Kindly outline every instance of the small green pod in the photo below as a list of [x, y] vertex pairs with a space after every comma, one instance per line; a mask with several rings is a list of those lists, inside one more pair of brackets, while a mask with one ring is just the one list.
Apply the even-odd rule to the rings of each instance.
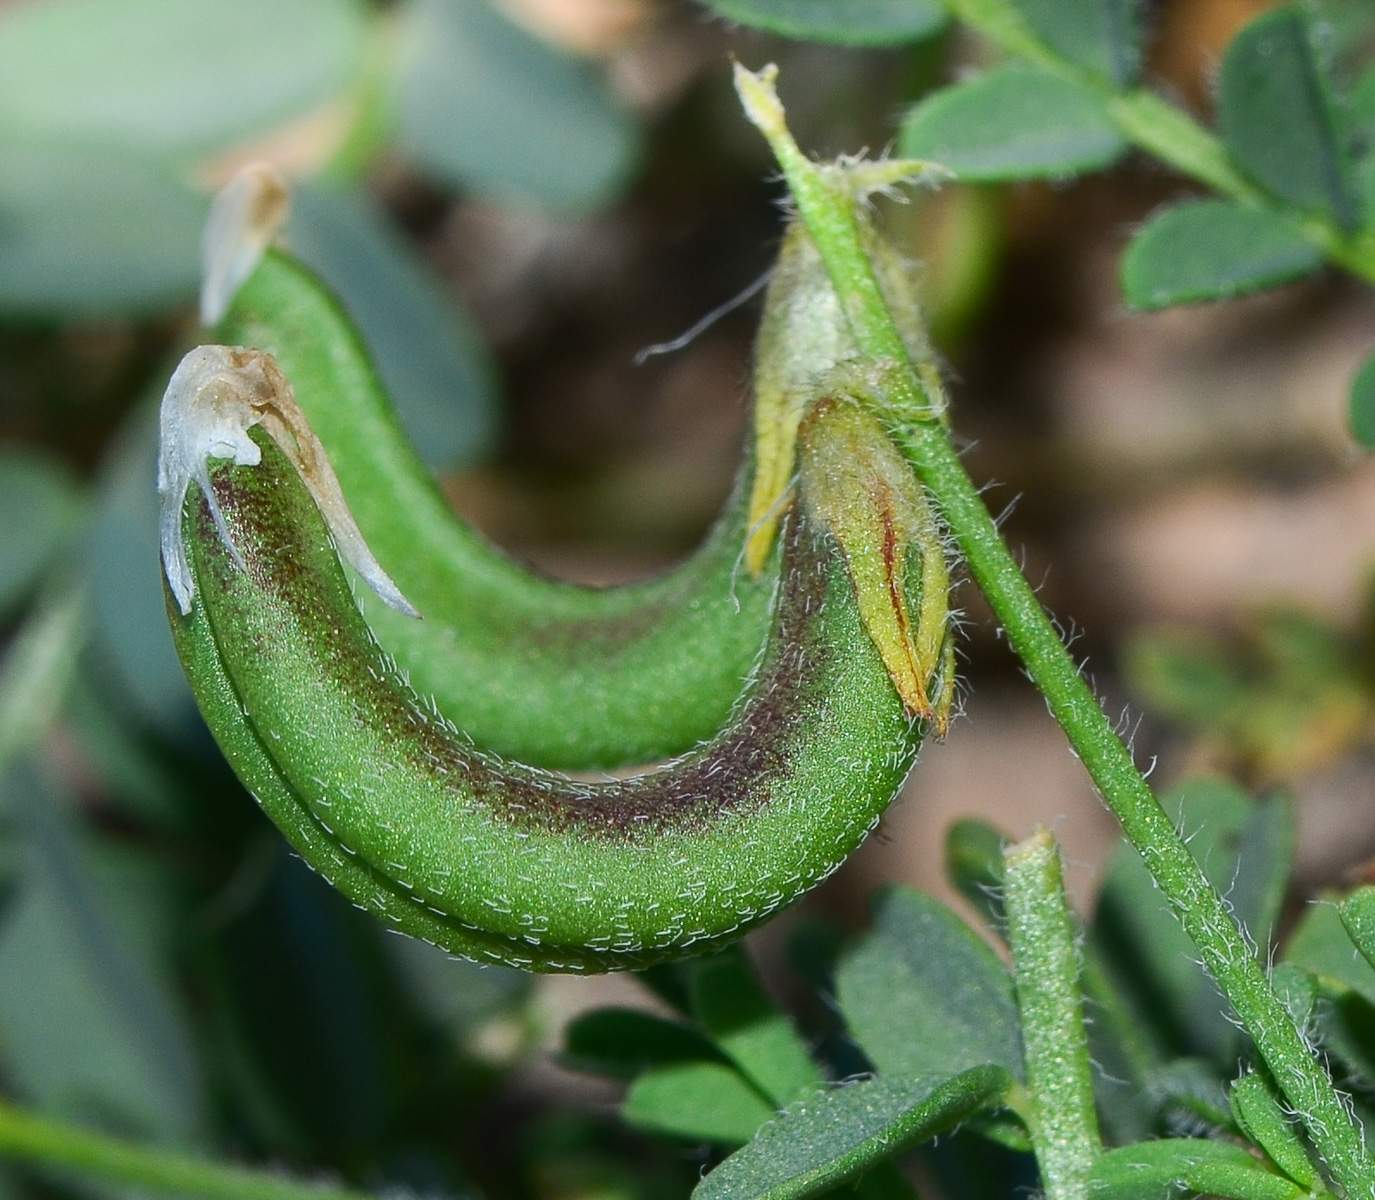
[[701, 950], [744, 933], [830, 874], [873, 828], [913, 763], [925, 726], [909, 717], [862, 622], [842, 556], [827, 531], [798, 514], [787, 523], [766, 648], [725, 724], [712, 739], [660, 769], [625, 779], [584, 782], [523, 766], [478, 748], [425, 703], [375, 641], [352, 595], [320, 511], [273, 441], [255, 433], [262, 462], [249, 468], [215, 461], [208, 472], [220, 526], [201, 492], [189, 495], [183, 521], [196, 598], [188, 617], [169, 593], [169, 613], [180, 653], [209, 725], [231, 761], [302, 855], [356, 901], [401, 929], [467, 956], [539, 970], [586, 972], [635, 967]]

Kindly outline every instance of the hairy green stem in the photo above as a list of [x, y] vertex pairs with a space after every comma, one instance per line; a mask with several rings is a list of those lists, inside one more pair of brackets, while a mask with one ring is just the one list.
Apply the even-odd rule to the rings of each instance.
[[980, 588], [1006, 630], [1008, 638], [1108, 804], [1174, 910], [1292, 1106], [1298, 1112], [1334, 1174], [1351, 1196], [1375, 1196], [1375, 1167], [1350, 1112], [1269, 983], [1237, 925], [1131, 759], [1000, 536], [943, 429], [929, 422], [908, 427], [907, 445], [913, 463], [941, 509]]
[[371, 1200], [368, 1194], [344, 1188], [296, 1181], [273, 1173], [217, 1164], [173, 1152], [138, 1147], [120, 1140], [27, 1113], [0, 1102], [0, 1153], [40, 1166], [47, 1166], [105, 1182], [176, 1195], [205, 1197], [209, 1200]]
[[953, 15], [1010, 54], [1025, 59], [1051, 73], [1093, 90], [1104, 100], [1109, 117], [1128, 140], [1185, 175], [1242, 204], [1266, 208], [1287, 219], [1303, 237], [1321, 249], [1329, 260], [1370, 283], [1375, 283], [1375, 233], [1347, 231], [1328, 216], [1300, 211], [1257, 188], [1234, 168], [1221, 141], [1186, 113], [1147, 88], [1115, 89], [1110, 82], [1059, 54], [1035, 34], [1011, 0], [940, 0]]
[[939, 397], [927, 395], [907, 356], [864, 257], [852, 205], [799, 150], [787, 130], [768, 68], [757, 77], [737, 68], [737, 83], [748, 115], [768, 138], [789, 182], [795, 202], [826, 263], [861, 350], [891, 367], [885, 393], [910, 461], [938, 505], [974, 579], [1006, 631], [1009, 640], [1102, 795], [1201, 954], [1205, 966], [1221, 988], [1291, 1106], [1301, 1119], [1333, 1174], [1351, 1197], [1375, 1197], [1375, 1166], [1353, 1114], [1267, 980], [1244, 935], [1133, 762], [1000, 535], [942, 424], [929, 416], [945, 407]]
[[1009, 941], [1014, 963], [1029, 1085], [1034, 1098], [1031, 1128], [1032, 1140], [1047, 1200], [1086, 1200], [1093, 1163], [1102, 1150], [1092, 1088], [1089, 1053], [1079, 984], [1080, 966], [1074, 923], [1065, 898], [1059, 850], [1049, 832], [1041, 831], [1005, 852], [1005, 896]]

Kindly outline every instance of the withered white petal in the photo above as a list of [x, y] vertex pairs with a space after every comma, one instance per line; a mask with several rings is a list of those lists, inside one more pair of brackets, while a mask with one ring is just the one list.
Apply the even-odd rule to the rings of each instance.
[[242, 284], [247, 280], [285, 222], [289, 209], [289, 191], [285, 180], [276, 168], [265, 162], [252, 162], [241, 168], [215, 196], [201, 238], [202, 284], [200, 296], [200, 320], [207, 328], [221, 321]]
[[373, 557], [349, 509], [324, 450], [294, 398], [291, 386], [270, 355], [253, 349], [207, 345], [188, 352], [171, 377], [161, 405], [158, 477], [161, 555], [169, 586], [183, 615], [190, 613], [194, 590], [182, 530], [183, 507], [189, 486], [194, 480], [204, 494], [221, 538], [241, 567], [242, 559], [230, 536], [209, 481], [208, 458], [230, 459], [240, 466], [258, 465], [262, 453], [247, 431], [261, 424], [295, 467], [322, 514], [339, 553], [385, 603], [408, 616], [420, 616]]

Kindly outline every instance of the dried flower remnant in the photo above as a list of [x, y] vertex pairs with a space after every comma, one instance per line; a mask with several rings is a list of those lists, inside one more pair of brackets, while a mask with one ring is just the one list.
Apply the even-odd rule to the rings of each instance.
[[268, 247], [273, 243], [289, 215], [290, 202], [287, 184], [277, 169], [265, 162], [250, 162], [214, 197], [202, 237], [202, 285], [200, 299], [200, 320], [206, 328], [215, 325], [224, 317], [241, 285], [250, 277]]
[[270, 355], [256, 350], [207, 344], [188, 352], [173, 374], [161, 405], [158, 486], [161, 506], [160, 533], [162, 560], [169, 585], [183, 615], [190, 612], [195, 589], [183, 539], [183, 511], [189, 484], [194, 481], [204, 495], [223, 541], [241, 565], [209, 481], [208, 458], [231, 459], [236, 465], [258, 465], [262, 452], [247, 431], [260, 424], [291, 461], [324, 517], [340, 555], [390, 607], [408, 615], [419, 616], [372, 555], [352, 515], [323, 448], [293, 396], [291, 386]]

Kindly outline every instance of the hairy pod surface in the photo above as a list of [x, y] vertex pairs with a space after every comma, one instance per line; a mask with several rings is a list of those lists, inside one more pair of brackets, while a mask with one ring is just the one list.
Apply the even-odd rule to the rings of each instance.
[[503, 759], [457, 731], [420, 697], [374, 638], [352, 595], [320, 513], [295, 472], [270, 440], [255, 431], [263, 462], [254, 468], [212, 463], [209, 479], [230, 545], [221, 538], [203, 492], [191, 492], [184, 516], [197, 602], [183, 619], [169, 593], [169, 612], [180, 652], [211, 729], [239, 773], [304, 857], [356, 902], [403, 930], [466, 956], [538, 970], [587, 972], [641, 966], [738, 937], [831, 873], [875, 825], [914, 761], [925, 725], [909, 716], [862, 621], [842, 554], [822, 525], [796, 513], [783, 529], [782, 565], [770, 597], [768, 642], [727, 720], [711, 739], [661, 768], [625, 779], [582, 782]]
[[[745, 535], [746, 492], [753, 458], [748, 456], [728, 507], [702, 546], [676, 569], [646, 582], [606, 589], [582, 587], [536, 576], [496, 548], [456, 517], [406, 437], [354, 327], [327, 290], [290, 256], [272, 250], [238, 293], [215, 333], [225, 343], [268, 351], [291, 382], [297, 402], [325, 448], [364, 540], [384, 570], [424, 617], [415, 622], [365, 594], [361, 600], [378, 641], [443, 715], [485, 748], [561, 770], [604, 768], [658, 760], [712, 736], [725, 719], [768, 635], [772, 583], [736, 569]], [[808, 283], [826, 278], [817, 260]]]

